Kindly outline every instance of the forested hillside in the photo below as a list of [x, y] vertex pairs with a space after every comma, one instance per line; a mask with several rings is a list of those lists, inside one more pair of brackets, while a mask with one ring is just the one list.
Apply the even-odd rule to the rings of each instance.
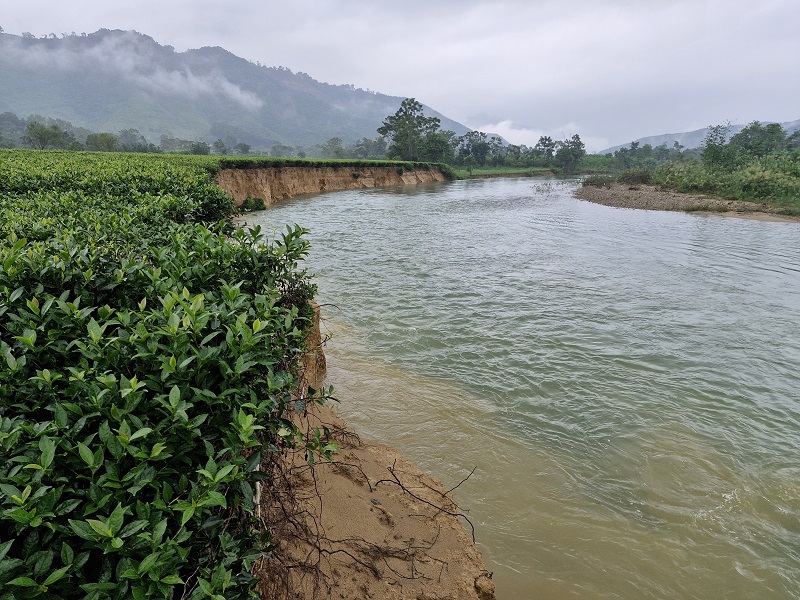
[[[686, 149], [700, 148], [713, 127], [709, 126], [704, 128], [688, 132], [664, 134], [645, 137], [632, 141], [640, 146], [649, 144], [653, 147], [664, 145], [671, 148], [676, 142], [682, 147]], [[790, 134], [800, 129], [800, 119], [789, 122], [780, 123], [781, 127], [789, 134]], [[728, 128], [728, 136], [729, 138], [743, 130], [747, 125], [740, 124], [732, 125]], [[628, 143], [608, 148], [597, 153], [600, 154], [613, 153], [622, 148], [628, 147]]]
[[[99, 132], [136, 129], [151, 142], [158, 143], [161, 135], [210, 143], [222, 139], [230, 148], [241, 142], [260, 149], [280, 144], [292, 146], [314, 146], [336, 137], [348, 144], [364, 137], [373, 139], [384, 117], [396, 111], [403, 99], [355, 88], [351, 85], [331, 85], [281, 67], [269, 67], [240, 58], [217, 46], [177, 52], [138, 32], [103, 29], [90, 34], [37, 37], [25, 32], [22, 36], [0, 33], [0, 79], [3, 83], [0, 99], [0, 113], [10, 112], [25, 118], [32, 113], [65, 120], [76, 126]], [[462, 135], [469, 129], [426, 107], [427, 114], [441, 119], [443, 127]]]

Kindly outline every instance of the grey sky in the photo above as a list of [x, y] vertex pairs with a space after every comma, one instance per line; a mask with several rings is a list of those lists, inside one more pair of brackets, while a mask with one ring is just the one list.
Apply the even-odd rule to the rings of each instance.
[[272, 66], [284, 66], [329, 83], [346, 83], [392, 95], [414, 97], [469, 127], [501, 133], [511, 142], [533, 145], [542, 133], [561, 139], [578, 132], [592, 151], [647, 135], [692, 130], [727, 120], [744, 123], [754, 120], [790, 121], [800, 119], [800, 1], [792, 0], [405, 0], [396, 3], [377, 0], [113, 0], [24, 0], [0, 0], [0, 25], [9, 33], [91, 32], [101, 28], [134, 29], [179, 50], [204, 46], [222, 46], [237, 55]]

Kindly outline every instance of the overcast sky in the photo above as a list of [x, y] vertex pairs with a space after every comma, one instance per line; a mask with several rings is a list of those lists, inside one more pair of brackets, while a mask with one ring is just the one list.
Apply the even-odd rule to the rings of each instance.
[[134, 29], [180, 51], [203, 46], [221, 46], [242, 57], [271, 66], [284, 66], [329, 83], [346, 83], [387, 94], [415, 98], [471, 128], [500, 133], [511, 142], [533, 145], [542, 133], [560, 140], [577, 132], [593, 151], [649, 135], [687, 131], [722, 122], [787, 121], [800, 120], [800, 0], [187, 0], [0, 0], [0, 25], [9, 33], [90, 33], [100, 28]]

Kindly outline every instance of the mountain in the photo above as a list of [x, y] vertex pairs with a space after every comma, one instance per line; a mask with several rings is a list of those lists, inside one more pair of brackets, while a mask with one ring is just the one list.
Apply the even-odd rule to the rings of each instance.
[[[41, 38], [0, 33], [0, 113], [12, 112], [22, 116], [37, 114], [59, 118], [94, 131], [116, 132], [130, 128], [138, 129], [148, 139], [157, 143], [160, 135], [211, 142], [217, 139], [234, 140], [259, 148], [275, 145], [311, 146], [339, 136], [345, 143], [378, 136], [376, 131], [385, 117], [395, 113], [403, 99], [358, 89], [353, 86], [324, 84], [303, 73], [295, 73], [283, 67], [266, 67], [239, 57], [220, 47], [206, 47], [179, 52], [135, 31], [102, 29], [89, 35]], [[425, 115], [441, 118], [441, 127], [461, 135], [470, 129], [425, 106]]]
[[[682, 133], [664, 134], [640, 138], [633, 142], [639, 142], [640, 146], [648, 144], [654, 147], [664, 144], [670, 149], [676, 141], [687, 149], [698, 148], [701, 146], [709, 131], [710, 127]], [[788, 134], [800, 129], [800, 120], [795, 121], [779, 123]], [[629, 147], [630, 144], [624, 144], [605, 149], [596, 153], [601, 155], [614, 152], [625, 147]], [[729, 137], [734, 135], [742, 130], [746, 125], [736, 124], [738, 125], [731, 125], [728, 133]], [[770, 121], [761, 121], [762, 124], [773, 123]]]

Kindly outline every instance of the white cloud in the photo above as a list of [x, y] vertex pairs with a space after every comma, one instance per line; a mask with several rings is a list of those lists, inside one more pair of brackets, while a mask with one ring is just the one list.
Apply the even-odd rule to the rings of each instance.
[[478, 125], [468, 125], [473, 129], [484, 132], [498, 134], [510, 143], [517, 145], [535, 146], [541, 136], [548, 136], [557, 141], [566, 139], [578, 134], [586, 146], [588, 153], [606, 148], [611, 145], [606, 138], [598, 137], [584, 133], [579, 125], [572, 123], [568, 123], [549, 130], [538, 129], [515, 125], [512, 120], [508, 119], [497, 122]]
[[[4, 7], [1, 24], [11, 32], [93, 31], [101, 27], [136, 29], [180, 50], [216, 44], [248, 59], [271, 65], [283, 65], [329, 83], [346, 83], [394, 95], [413, 97], [461, 123], [480, 112], [494, 117], [476, 125], [499, 125], [506, 120], [509, 139], [529, 140], [538, 131], [559, 135], [564, 123], [581, 123], [579, 133], [584, 140], [609, 140], [600, 147], [625, 142], [646, 135], [686, 130], [699, 123], [703, 126], [725, 120], [793, 120], [800, 117], [796, 99], [800, 94], [800, 38], [795, 31], [800, 19], [800, 3], [796, 0], [598, 0], [409, 0], [399, 4], [371, 0], [270, 2], [197, 0], [119, 0], [112, 3], [90, 0], [54, 3], [50, 0], [27, 0]], [[220, 80], [189, 81], [189, 75], [173, 74], [170, 83], [226, 94], [239, 93]]]
[[214, 73], [198, 75], [188, 69], [176, 70], [152, 69], [148, 56], [149, 46], [141, 44], [139, 36], [128, 34], [107, 37], [91, 48], [81, 48], [78, 52], [65, 49], [53, 50], [42, 46], [12, 45], [5, 46], [5, 51], [13, 54], [16, 60], [33, 66], [46, 65], [62, 70], [76, 70], [86, 68], [99, 69], [120, 74], [130, 82], [151, 92], [173, 94], [193, 97], [202, 94], [216, 96], [225, 96], [237, 102], [243, 107], [249, 109], [257, 109], [264, 104], [257, 96], [232, 83], [221, 73]]

